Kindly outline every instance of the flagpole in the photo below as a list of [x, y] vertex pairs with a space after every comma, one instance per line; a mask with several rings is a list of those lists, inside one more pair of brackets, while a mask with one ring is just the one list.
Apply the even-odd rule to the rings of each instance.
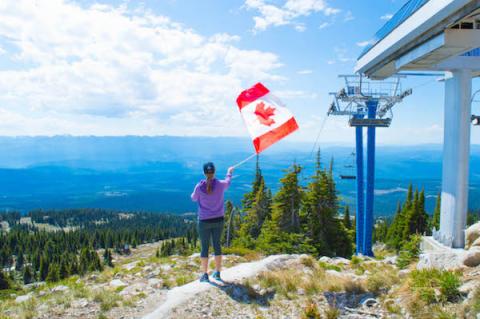
[[236, 164], [233, 166], [231, 167], [235, 168], [243, 164], [258, 154], [256, 153], [254, 153], [248, 157], [240, 162]]

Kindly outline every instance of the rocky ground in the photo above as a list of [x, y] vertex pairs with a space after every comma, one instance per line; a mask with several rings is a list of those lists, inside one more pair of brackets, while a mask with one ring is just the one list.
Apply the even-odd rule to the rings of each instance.
[[[376, 258], [355, 257], [351, 259], [323, 257], [319, 259], [306, 255], [288, 255], [268, 264], [264, 270], [244, 279], [212, 284], [212, 288], [201, 292], [170, 310], [169, 318], [279, 318], [429, 318], [476, 318], [480, 310], [480, 266], [472, 267], [463, 266], [447, 271], [429, 269], [417, 270], [415, 262], [405, 269], [396, 267], [397, 257], [380, 247], [376, 247]], [[177, 286], [182, 286], [198, 278], [199, 255], [155, 258], [157, 243], [139, 247], [128, 257], [117, 256], [115, 262], [116, 266], [81, 278], [74, 277], [56, 284], [29, 285], [22, 294], [14, 296], [0, 305], [1, 318], [139, 318], [151, 313], [166, 301], [169, 292]], [[226, 268], [262, 257], [227, 255]]]
[[[173, 287], [180, 286], [197, 279], [200, 260], [198, 253], [191, 256], [173, 256], [166, 258], [156, 258], [155, 253], [161, 242], [143, 245], [132, 250], [132, 254], [127, 256], [114, 255], [114, 268], [107, 268], [103, 271], [92, 273], [81, 278], [75, 276], [57, 283], [40, 283], [28, 285], [21, 291], [0, 302], [0, 319], [11, 318], [117, 318], [140, 318], [154, 310], [164, 299], [167, 292]], [[226, 255], [224, 261], [226, 267], [257, 258], [260, 256], [246, 256]]]

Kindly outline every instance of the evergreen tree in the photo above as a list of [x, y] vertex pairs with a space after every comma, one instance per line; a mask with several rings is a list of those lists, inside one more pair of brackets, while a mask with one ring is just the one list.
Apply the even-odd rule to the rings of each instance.
[[111, 253], [110, 249], [106, 248], [104, 252], [103, 259], [104, 264], [110, 267], [113, 267], [113, 265]]
[[436, 201], [436, 203], [432, 219], [431, 226], [430, 228], [433, 229], [439, 230], [440, 226], [440, 220], [441, 202], [441, 195], [442, 194], [438, 193]]
[[15, 269], [18, 271], [19, 271], [23, 268], [24, 260], [24, 256], [22, 252], [20, 252], [17, 257], [15, 265]]
[[244, 197], [242, 201], [242, 207], [243, 211], [245, 211], [249, 210], [252, 206], [259, 188], [260, 188], [260, 184], [263, 179], [263, 178], [259, 164], [259, 156], [257, 153], [256, 160], [255, 178], [252, 184], [252, 188], [250, 192], [244, 194]]
[[59, 272], [59, 278], [62, 279], [68, 278], [70, 274], [69, 271], [68, 266], [65, 260], [63, 258], [60, 263]]
[[350, 216], [350, 210], [348, 204], [346, 207], [345, 205], [343, 221], [344, 225], [347, 229], [351, 229], [352, 227]]
[[48, 259], [44, 256], [46, 255], [42, 255], [40, 259], [39, 277], [40, 281], [44, 281], [47, 277], [49, 270], [49, 264]]
[[389, 228], [387, 232], [387, 244], [394, 249], [398, 250], [402, 247], [403, 241], [403, 236], [406, 220], [404, 214], [404, 210], [398, 201], [396, 212], [392, 223]]
[[[333, 178], [333, 161], [329, 171], [322, 170], [321, 163], [320, 149], [318, 150], [317, 155], [315, 172], [307, 188], [306, 194], [303, 198], [301, 215], [302, 227], [319, 255], [350, 257], [353, 248], [352, 243], [352, 235], [345, 225], [346, 221], [338, 218], [338, 203], [335, 184]], [[348, 211], [345, 215], [350, 215]]]
[[385, 243], [387, 238], [388, 228], [387, 222], [385, 219], [379, 218], [378, 218], [375, 223], [373, 231], [373, 237], [372, 241], [375, 243], [376, 242], [380, 242]]
[[282, 252], [289, 253], [314, 252], [314, 248], [308, 244], [309, 240], [300, 230], [299, 211], [303, 193], [298, 181], [298, 175], [302, 169], [294, 163], [292, 167], [281, 180], [281, 187], [273, 199], [271, 216], [268, 216], [264, 223], [257, 241], [257, 247], [262, 250], [268, 253], [278, 253]]
[[47, 282], [56, 282], [60, 279], [59, 268], [57, 264], [53, 263], [49, 265], [49, 270], [46, 279]]
[[234, 239], [238, 237], [239, 229], [241, 224], [239, 219], [241, 219], [231, 201], [227, 200], [225, 204], [225, 218], [224, 231], [222, 239], [222, 243], [227, 246], [231, 246]]
[[24, 284], [29, 284], [33, 282], [34, 278], [31, 267], [28, 265], [24, 267], [23, 274], [23, 280]]
[[8, 279], [5, 275], [1, 269], [0, 270], [0, 290], [9, 289], [11, 287], [10, 283]]
[[239, 239], [236, 241], [242, 246], [250, 248], [254, 248], [256, 240], [260, 234], [261, 228], [265, 221], [265, 219], [269, 217], [271, 213], [271, 200], [269, 192], [265, 185], [265, 182], [262, 176], [256, 195], [253, 202], [247, 211], [239, 232]]
[[415, 234], [421, 235], [425, 233], [427, 229], [428, 221], [428, 216], [425, 211], [425, 196], [423, 188], [420, 194], [417, 189], [414, 194], [413, 204], [407, 214], [406, 225], [403, 236], [403, 240], [405, 241], [409, 239], [410, 235]]

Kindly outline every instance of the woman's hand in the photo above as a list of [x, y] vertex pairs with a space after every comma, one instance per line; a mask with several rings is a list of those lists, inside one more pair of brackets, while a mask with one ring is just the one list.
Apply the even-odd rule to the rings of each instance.
[[232, 175], [234, 170], [234, 167], [229, 167], [227, 171], [227, 175]]

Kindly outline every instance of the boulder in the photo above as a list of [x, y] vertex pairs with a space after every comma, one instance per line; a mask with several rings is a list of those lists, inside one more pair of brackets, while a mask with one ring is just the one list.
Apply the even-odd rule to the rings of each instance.
[[126, 286], [126, 285], [122, 280], [118, 279], [115, 279], [110, 282], [110, 286], [113, 287], [118, 288], [116, 287]]
[[152, 278], [148, 280], [148, 285], [153, 288], [158, 289], [162, 288], [163, 282], [161, 279], [156, 278]]
[[466, 248], [469, 248], [474, 243], [476, 239], [480, 237], [480, 222], [478, 222], [468, 227], [465, 231], [465, 238]]
[[326, 256], [322, 256], [319, 260], [321, 262], [327, 263], [331, 263], [332, 258], [331, 260], [331, 258]]
[[461, 285], [458, 289], [459, 292], [465, 295], [467, 295], [471, 292], [475, 290], [479, 285], [479, 282], [475, 281], [476, 280], [471, 280]]
[[463, 259], [463, 264], [466, 266], [471, 267], [475, 267], [479, 265], [480, 265], [480, 247], [473, 247], [467, 251]]
[[62, 285], [60, 285], [55, 287], [51, 290], [54, 292], [64, 292], [69, 290], [69, 287]]
[[480, 237], [476, 239], [470, 246], [470, 248], [475, 247], [480, 247]]
[[28, 293], [30, 294], [19, 296], [15, 299], [16, 304], [17, 303], [21, 303], [27, 301], [32, 298], [33, 294], [32, 293]]
[[450, 249], [445, 251], [439, 251], [427, 252], [420, 254], [416, 269], [425, 269], [434, 268], [444, 270], [452, 270], [462, 268], [464, 263], [463, 261], [464, 255], [463, 251], [459, 252]]

